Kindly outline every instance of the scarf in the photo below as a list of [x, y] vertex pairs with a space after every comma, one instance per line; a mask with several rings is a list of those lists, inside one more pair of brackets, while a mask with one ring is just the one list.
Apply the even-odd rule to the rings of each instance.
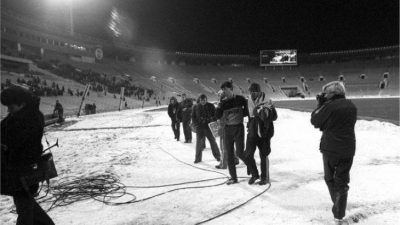
[[[254, 110], [257, 109], [258, 115], [262, 109], [263, 111], [264, 105], [266, 108], [269, 103], [269, 100], [267, 101], [266, 97], [264, 92], [260, 92], [262, 93], [261, 96], [260, 96], [253, 101], [250, 94], [248, 101], [249, 117], [254, 119], [255, 115], [254, 114]], [[257, 129], [257, 134], [260, 138], [262, 136], [261, 133], [261, 128], [259, 123], [256, 123]], [[266, 115], [268, 118], [268, 110], [265, 110]]]

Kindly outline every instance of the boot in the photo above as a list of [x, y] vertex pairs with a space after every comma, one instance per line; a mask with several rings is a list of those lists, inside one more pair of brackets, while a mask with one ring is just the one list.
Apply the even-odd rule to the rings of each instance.
[[268, 180], [264, 178], [263, 177], [259, 183], [259, 185], [265, 185], [269, 183], [269, 180]]
[[222, 167], [221, 165], [216, 165], [215, 168], [220, 169], [226, 169], [226, 167]]
[[259, 175], [255, 175], [257, 176], [253, 176], [249, 179], [248, 184], [250, 185], [254, 184], [257, 179], [259, 179]]
[[226, 183], [227, 185], [231, 185], [239, 182], [238, 181], [236, 178], [230, 178]]
[[347, 220], [343, 219], [334, 219], [335, 225], [349, 225], [349, 222]]

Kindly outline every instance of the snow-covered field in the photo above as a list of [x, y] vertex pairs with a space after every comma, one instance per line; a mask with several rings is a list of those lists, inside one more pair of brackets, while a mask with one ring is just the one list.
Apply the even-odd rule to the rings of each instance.
[[[45, 135], [51, 144], [58, 138], [61, 147], [52, 150], [59, 176], [51, 181], [53, 187], [70, 176], [84, 178], [105, 174], [112, 174], [127, 186], [150, 186], [171, 184], [215, 178], [207, 181], [174, 186], [151, 188], [127, 187], [126, 191], [135, 195], [138, 201], [173, 189], [182, 188], [150, 199], [134, 203], [118, 205], [108, 205], [91, 199], [79, 201], [68, 205], [53, 208], [49, 214], [57, 224], [80, 224], [84, 225], [101, 224], [119, 225], [142, 224], [195, 224], [220, 214], [245, 202], [260, 193], [265, 192], [236, 210], [208, 222], [205, 224], [271, 224], [275, 225], [288, 224], [298, 225], [313, 224], [332, 224], [331, 202], [323, 177], [322, 157], [318, 149], [321, 132], [312, 127], [309, 121], [310, 113], [278, 109], [279, 117], [275, 124], [276, 133], [272, 140], [272, 152], [270, 156], [270, 166], [271, 186], [247, 185], [248, 178], [240, 178], [240, 184], [230, 185], [222, 184], [229, 174], [227, 170], [217, 170], [214, 166], [218, 163], [213, 159], [209, 146], [203, 153], [203, 162], [194, 166], [195, 145], [174, 141], [169, 119], [165, 111], [153, 112], [145, 112], [141, 110], [130, 110], [67, 119], [78, 122], [68, 127], [49, 130]], [[359, 120], [356, 125], [357, 148], [351, 175], [347, 214], [350, 221], [358, 220], [358, 224], [400, 225], [400, 138], [400, 127], [384, 122]], [[1, 196], [0, 201], [1, 224], [15, 224], [16, 215], [10, 212], [13, 208], [12, 198]], [[247, 177], [245, 166], [241, 163], [237, 167], [239, 176]], [[131, 200], [132, 195], [126, 195], [119, 199], [112, 199], [113, 203]], [[47, 209], [51, 206], [51, 202], [43, 202], [42, 207]], [[182, 187], [212, 186], [203, 188], [184, 188]]]

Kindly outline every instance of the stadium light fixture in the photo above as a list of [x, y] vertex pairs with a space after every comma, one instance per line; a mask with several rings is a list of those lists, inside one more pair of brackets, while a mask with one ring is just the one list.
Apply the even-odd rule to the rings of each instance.
[[49, 0], [52, 2], [50, 3], [59, 4], [64, 4], [66, 7], [65, 11], [66, 10], [68, 10], [69, 18], [69, 24], [68, 24], [70, 29], [69, 32], [72, 37], [74, 34], [74, 30], [73, 7], [73, 2], [74, 4], [75, 0]]

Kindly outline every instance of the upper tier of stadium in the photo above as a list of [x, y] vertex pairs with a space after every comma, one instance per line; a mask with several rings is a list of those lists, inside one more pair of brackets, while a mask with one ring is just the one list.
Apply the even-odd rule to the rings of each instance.
[[[113, 42], [75, 33], [72, 37], [68, 32], [49, 25], [28, 19], [7, 10], [2, 10], [1, 38], [2, 70], [12, 72], [23, 72], [18, 64], [10, 61], [5, 55], [20, 59], [28, 59], [33, 64], [58, 76], [73, 79], [82, 84], [106, 85], [93, 77], [102, 77], [109, 80], [110, 85], [109, 90], [126, 85], [131, 85], [166, 98], [184, 93], [196, 98], [201, 92], [207, 94], [210, 99], [215, 99], [220, 83], [227, 80], [232, 80], [238, 93], [247, 94], [247, 88], [251, 82], [258, 82], [262, 84], [266, 92], [276, 99], [298, 96], [312, 96], [321, 91], [321, 87], [327, 82], [340, 79], [344, 81], [349, 94], [355, 96], [388, 95], [399, 96], [399, 45], [362, 49], [327, 52], [302, 53], [298, 55], [298, 66], [280, 66], [264, 68], [259, 66], [259, 55], [239, 55], [196, 53], [169, 51], [132, 45], [115, 40]], [[114, 94], [120, 90], [113, 90]]]

